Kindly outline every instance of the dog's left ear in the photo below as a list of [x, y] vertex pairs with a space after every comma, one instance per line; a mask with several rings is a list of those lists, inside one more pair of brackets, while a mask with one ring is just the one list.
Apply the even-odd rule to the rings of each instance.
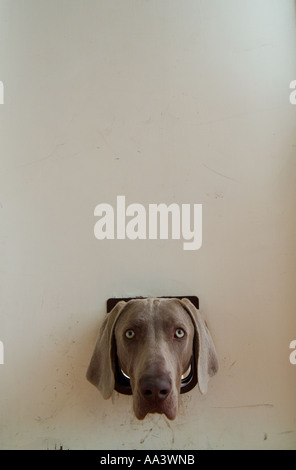
[[115, 383], [115, 369], [116, 365], [115, 363], [116, 353], [115, 348], [114, 329], [116, 322], [126, 305], [126, 301], [119, 301], [114, 307], [106, 316], [104, 320], [98, 336], [94, 350], [87, 372], [86, 376], [89, 381], [98, 388], [104, 399], [108, 399], [112, 394]]
[[193, 322], [195, 330], [194, 343], [193, 348], [194, 360], [197, 361], [197, 365], [198, 383], [201, 393], [205, 394], [207, 391], [208, 381], [218, 370], [218, 362], [217, 355], [214, 344], [209, 331], [205, 322], [198, 310], [187, 298], [183, 298], [180, 302], [190, 316]]

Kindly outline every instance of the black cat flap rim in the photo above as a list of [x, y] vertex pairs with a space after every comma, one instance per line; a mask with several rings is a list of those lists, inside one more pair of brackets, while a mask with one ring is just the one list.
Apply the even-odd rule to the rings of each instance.
[[[114, 308], [117, 303], [121, 301], [125, 301], [128, 302], [129, 300], [140, 299], [145, 299], [149, 297], [136, 296], [136, 297], [115, 298], [111, 298], [107, 299], [107, 313], [108, 313]], [[173, 298], [180, 299], [187, 298], [198, 310], [199, 308], [199, 298], [196, 296], [190, 296], [185, 295], [181, 296], [167, 296], [155, 297], [158, 298], [166, 298], [168, 299]]]

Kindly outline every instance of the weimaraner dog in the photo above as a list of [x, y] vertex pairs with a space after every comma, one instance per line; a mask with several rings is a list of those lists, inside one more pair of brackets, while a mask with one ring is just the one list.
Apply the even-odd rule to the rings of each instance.
[[[98, 388], [104, 399], [110, 398], [114, 389], [124, 393], [133, 395], [133, 406], [136, 417], [141, 420], [149, 413], [163, 413], [170, 419], [175, 419], [178, 411], [180, 391], [182, 393], [182, 377], [191, 368], [195, 372], [196, 378], [189, 390], [198, 382], [201, 393], [206, 393], [209, 379], [218, 371], [218, 363], [215, 348], [209, 331], [197, 308], [186, 298], [181, 299], [173, 298], [147, 298], [118, 302], [111, 312], [107, 314], [101, 328], [87, 372], [87, 379]], [[120, 385], [120, 376], [124, 379]], [[126, 380], [127, 388], [123, 385]]]

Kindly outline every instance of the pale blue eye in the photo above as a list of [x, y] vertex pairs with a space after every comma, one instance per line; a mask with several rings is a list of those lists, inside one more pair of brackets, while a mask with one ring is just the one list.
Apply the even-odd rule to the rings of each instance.
[[181, 339], [179, 338], [183, 338], [185, 334], [184, 330], [180, 328], [176, 329], [175, 333], [175, 337]]
[[126, 338], [129, 339], [133, 339], [135, 335], [135, 332], [131, 329], [130, 329], [126, 331], [125, 334]]

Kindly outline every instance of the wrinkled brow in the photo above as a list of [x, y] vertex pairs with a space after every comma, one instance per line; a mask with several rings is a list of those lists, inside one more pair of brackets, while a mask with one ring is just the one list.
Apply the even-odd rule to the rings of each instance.
[[122, 313], [124, 314], [118, 319], [117, 324], [118, 328], [137, 328], [142, 329], [146, 327], [151, 321], [151, 316], [147, 314], [144, 310], [142, 311], [136, 310], [138, 311]]

